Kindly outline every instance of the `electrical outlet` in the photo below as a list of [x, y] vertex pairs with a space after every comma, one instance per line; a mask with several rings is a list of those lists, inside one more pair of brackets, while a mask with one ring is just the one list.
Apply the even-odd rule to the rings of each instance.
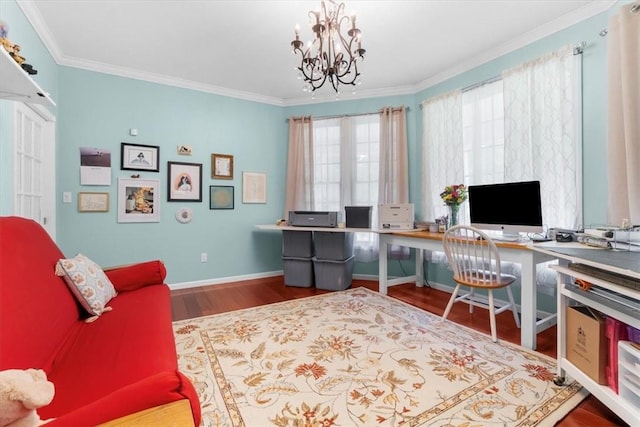
[[208, 254], [206, 253], [201, 253], [201, 261], [202, 263], [206, 263], [208, 260]]

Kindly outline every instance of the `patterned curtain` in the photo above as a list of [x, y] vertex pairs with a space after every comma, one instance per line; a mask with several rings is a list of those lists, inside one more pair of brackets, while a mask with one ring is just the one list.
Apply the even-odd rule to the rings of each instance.
[[611, 17], [608, 31], [608, 91], [609, 95], [608, 114], [608, 205], [607, 220], [610, 225], [621, 225], [624, 219], [630, 220], [630, 224], [640, 224], [640, 35], [640, 11], [632, 12], [633, 3], [620, 8], [619, 13]]
[[548, 226], [575, 229], [582, 223], [581, 140], [581, 55], [575, 55], [571, 46], [503, 72], [505, 120], [505, 182], [532, 180], [540, 180], [541, 186], [543, 220]]
[[423, 220], [430, 221], [447, 213], [439, 194], [445, 186], [463, 182], [464, 178], [463, 144], [462, 129], [462, 93], [459, 89], [427, 100], [422, 104], [423, 114], [423, 143], [422, 166], [423, 199], [422, 204]]

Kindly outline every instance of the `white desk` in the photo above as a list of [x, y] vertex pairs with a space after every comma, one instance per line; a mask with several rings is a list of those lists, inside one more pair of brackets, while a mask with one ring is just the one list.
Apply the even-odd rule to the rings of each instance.
[[[521, 264], [521, 345], [531, 349], [536, 349], [536, 336], [538, 332], [542, 331], [555, 324], [555, 314], [537, 321], [537, 305], [536, 272], [537, 264], [552, 260], [556, 257], [544, 253], [531, 250], [531, 243], [503, 242], [496, 241], [499, 252], [502, 260]], [[442, 242], [443, 234], [424, 231], [408, 231], [404, 232], [380, 233], [379, 238], [379, 250], [380, 254], [379, 267], [379, 291], [386, 295], [388, 286], [406, 283], [408, 278], [388, 279], [387, 250], [388, 245], [398, 245], [416, 248], [416, 270], [415, 281], [417, 286], [423, 286], [423, 250], [442, 251], [443, 247]], [[411, 275], [410, 280], [415, 279]]]
[[313, 227], [291, 226], [280, 225], [270, 224], [264, 225], [256, 225], [256, 228], [262, 230], [285, 231], [310, 231], [333, 232], [339, 232], [343, 233], [354, 232], [371, 232], [375, 230], [364, 228], [356, 228], [324, 227]]

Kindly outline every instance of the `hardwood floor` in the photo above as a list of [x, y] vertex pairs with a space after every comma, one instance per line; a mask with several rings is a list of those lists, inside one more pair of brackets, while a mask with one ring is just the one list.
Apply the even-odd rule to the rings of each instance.
[[[313, 288], [285, 287], [282, 276], [278, 277], [172, 291], [172, 310], [173, 320], [180, 320], [231, 311], [320, 294], [328, 292]], [[627, 425], [593, 396], [590, 396], [556, 425], [562, 427], [615, 427]], [[413, 283], [389, 287], [388, 295], [437, 315], [442, 315], [450, 294], [427, 287], [418, 288]], [[468, 327], [490, 334], [488, 311], [476, 308], [473, 314], [468, 314], [468, 306], [463, 304], [455, 304], [448, 319]], [[520, 343], [520, 331], [515, 325], [511, 312], [507, 311], [497, 316], [497, 324], [498, 338], [509, 342]], [[556, 330], [554, 326], [538, 335], [537, 351], [556, 358]], [[352, 287], [362, 286], [378, 291], [378, 282], [353, 280]]]

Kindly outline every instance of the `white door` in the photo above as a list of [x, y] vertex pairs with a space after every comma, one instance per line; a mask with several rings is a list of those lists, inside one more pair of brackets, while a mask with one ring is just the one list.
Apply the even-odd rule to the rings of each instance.
[[49, 111], [42, 107], [33, 107], [15, 101], [14, 148], [14, 215], [36, 220], [44, 227], [54, 240], [55, 238], [55, 119]]

